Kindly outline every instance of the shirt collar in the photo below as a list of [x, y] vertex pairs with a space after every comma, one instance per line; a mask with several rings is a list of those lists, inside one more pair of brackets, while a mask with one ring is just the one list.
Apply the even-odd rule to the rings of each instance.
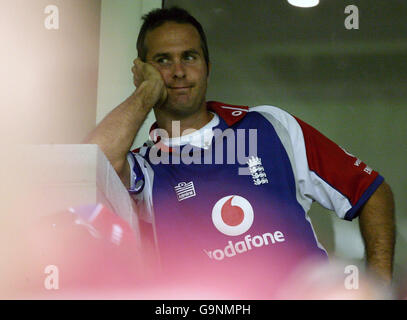
[[155, 146], [170, 152], [173, 151], [171, 147], [184, 145], [189, 143], [190, 144], [197, 147], [206, 149], [210, 146], [213, 136], [213, 128], [219, 125], [220, 119], [221, 117], [229, 127], [243, 119], [249, 111], [249, 106], [237, 106], [214, 101], [209, 101], [207, 104], [207, 109], [214, 115], [211, 121], [209, 122], [203, 127], [189, 134], [180, 137], [164, 139], [161, 141], [155, 129], [159, 129], [156, 121], [150, 128], [150, 140], [155, 143]]

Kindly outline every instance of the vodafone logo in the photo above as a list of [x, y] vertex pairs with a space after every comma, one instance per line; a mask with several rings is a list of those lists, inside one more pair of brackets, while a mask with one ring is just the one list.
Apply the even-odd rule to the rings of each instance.
[[218, 230], [224, 234], [231, 236], [237, 236], [242, 234], [249, 230], [252, 225], [254, 218], [253, 208], [249, 202], [244, 198], [240, 196], [235, 195], [231, 195], [222, 198], [217, 202], [213, 208], [212, 213], [212, 220], [214, 225]]
[[[220, 232], [229, 236], [238, 236], [248, 231], [251, 227], [253, 223], [254, 217], [253, 209], [248, 200], [240, 196], [234, 195], [229, 195], [217, 201], [212, 211], [212, 220], [214, 225]], [[256, 235], [246, 234], [243, 238], [232, 241], [228, 241], [227, 245], [222, 249], [220, 248], [211, 250], [203, 249], [204, 251], [210, 259], [223, 260], [225, 257], [230, 258], [264, 246], [271, 246], [286, 241], [285, 236], [281, 231], [275, 231], [273, 232], [267, 232], [260, 235]]]

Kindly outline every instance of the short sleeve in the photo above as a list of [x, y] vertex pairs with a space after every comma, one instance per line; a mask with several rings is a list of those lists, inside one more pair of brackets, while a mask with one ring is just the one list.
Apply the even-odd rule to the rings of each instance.
[[303, 121], [278, 108], [270, 106], [259, 106], [250, 109], [262, 113], [273, 124], [281, 140], [286, 142], [284, 146], [290, 159], [296, 182], [299, 201], [307, 212], [311, 203], [300, 199], [310, 199], [319, 203], [324, 207], [335, 212], [341, 219], [351, 220], [357, 217], [360, 209], [385, 179], [357, 157], [349, 153], [314, 128]]
[[131, 151], [127, 153], [127, 159], [130, 169], [130, 186], [128, 190], [130, 194], [135, 195], [139, 194], [143, 191], [145, 184], [145, 178], [141, 168], [136, 158], [135, 154]]
[[308, 166], [313, 182], [314, 190], [313, 194], [317, 199], [321, 197], [320, 194], [333, 194], [333, 202], [342, 198], [343, 204], [338, 206], [338, 215], [346, 220], [351, 220], [357, 216], [360, 209], [384, 180], [382, 176], [357, 157], [351, 154], [326, 137], [314, 128], [298, 118], [295, 118], [299, 125], [303, 134]]
[[154, 174], [150, 166], [146, 162], [144, 158], [137, 154], [137, 152], [130, 151], [127, 155], [127, 159], [130, 169], [130, 186], [128, 190], [134, 202], [137, 213], [142, 220], [146, 222], [152, 222], [153, 211], [152, 198], [152, 183]]

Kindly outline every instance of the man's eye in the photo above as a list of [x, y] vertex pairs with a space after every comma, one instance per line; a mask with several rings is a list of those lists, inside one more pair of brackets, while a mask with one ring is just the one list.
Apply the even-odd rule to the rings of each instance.
[[195, 60], [195, 56], [191, 55], [187, 55], [183, 58], [187, 61], [194, 61]]
[[160, 58], [156, 60], [157, 63], [162, 64], [167, 64], [169, 63], [169, 59], [165, 58]]

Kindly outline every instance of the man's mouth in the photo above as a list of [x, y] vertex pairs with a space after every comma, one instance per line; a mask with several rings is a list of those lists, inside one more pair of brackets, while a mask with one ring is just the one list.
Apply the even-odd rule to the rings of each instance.
[[192, 87], [190, 86], [172, 86], [168, 88], [171, 88], [169, 89], [177, 90], [188, 89]]
[[189, 86], [173, 86], [169, 87], [169, 90], [173, 92], [173, 93], [180, 94], [189, 94], [190, 90], [193, 87]]

